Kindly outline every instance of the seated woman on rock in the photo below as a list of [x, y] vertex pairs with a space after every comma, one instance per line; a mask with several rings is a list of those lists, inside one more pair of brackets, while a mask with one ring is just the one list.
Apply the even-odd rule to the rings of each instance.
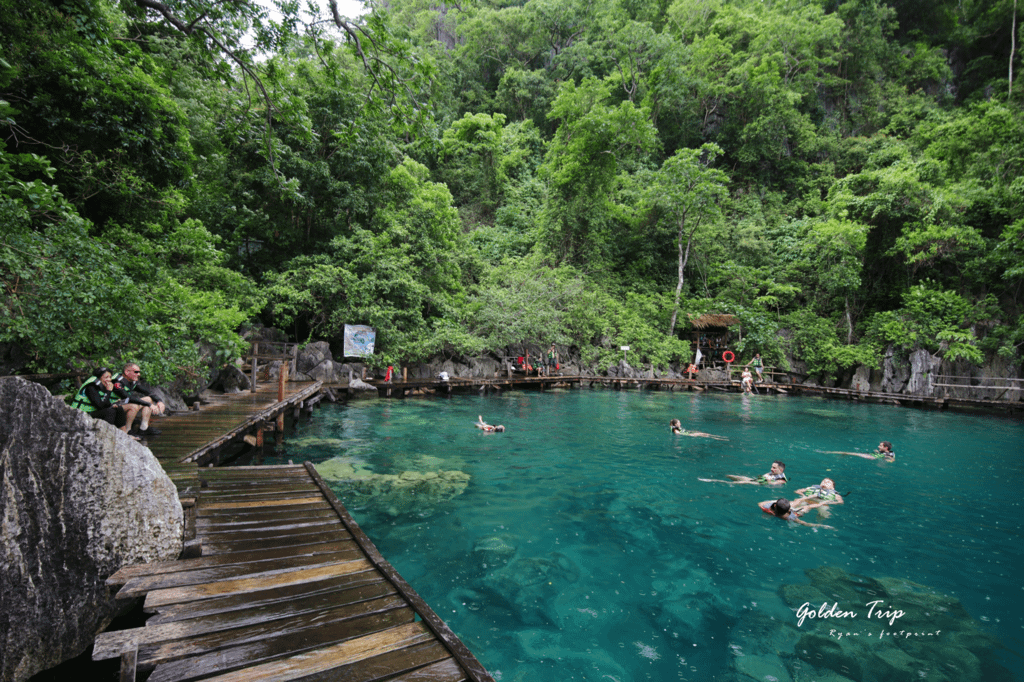
[[[114, 386], [111, 371], [106, 367], [96, 369], [91, 377], [82, 386], [72, 402], [71, 407], [82, 410], [94, 418], [103, 420], [127, 433], [141, 406], [128, 403], [128, 393]], [[135, 440], [140, 440], [137, 436], [131, 436]]]

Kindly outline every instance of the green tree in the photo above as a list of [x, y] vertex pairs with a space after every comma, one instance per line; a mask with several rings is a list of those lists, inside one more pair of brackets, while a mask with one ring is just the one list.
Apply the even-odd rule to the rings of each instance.
[[661, 211], [667, 222], [672, 223], [677, 254], [677, 280], [668, 330], [670, 336], [674, 335], [680, 300], [685, 282], [685, 272], [695, 234], [702, 224], [713, 223], [718, 217], [721, 204], [727, 196], [728, 177], [723, 171], [711, 167], [722, 151], [716, 144], [706, 144], [698, 149], [682, 149], [665, 161], [661, 168], [654, 176], [646, 201], [651, 207]]

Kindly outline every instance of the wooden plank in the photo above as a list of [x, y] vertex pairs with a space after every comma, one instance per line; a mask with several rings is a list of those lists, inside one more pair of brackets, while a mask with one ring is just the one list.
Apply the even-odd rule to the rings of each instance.
[[[298, 682], [336, 682], [341, 679], [347, 682], [375, 682], [386, 679], [390, 682], [401, 680], [408, 682], [460, 682], [466, 679], [465, 674], [448, 652], [439, 642], [434, 641], [405, 648], [345, 665], [323, 672], [292, 678]], [[394, 677], [397, 673], [402, 676]]]
[[197, 602], [180, 603], [158, 607], [149, 611], [157, 614], [148, 619], [147, 625], [212, 616], [244, 610], [253, 611], [267, 607], [279, 608], [286, 604], [321, 595], [328, 595], [333, 598], [344, 599], [343, 592], [381, 584], [390, 586], [379, 572], [371, 568], [365, 571], [286, 586], [210, 599]]
[[[429, 632], [421, 623], [411, 623], [400, 627], [304, 652], [300, 654], [212, 677], [206, 679], [218, 682], [267, 682], [293, 679], [301, 675], [309, 675], [330, 670], [340, 666], [427, 642], [432, 638]], [[149, 679], [153, 682], [169, 682], [173, 680], [187, 680], [193, 677], [162, 676], [162, 669], [168, 666], [158, 666]]]
[[325, 566], [359, 559], [363, 556], [356, 546], [351, 550], [325, 554], [315, 554], [294, 556], [275, 560], [219, 566], [137, 577], [128, 580], [116, 595], [118, 599], [137, 597], [153, 591], [192, 585], [198, 585], [247, 577], [256, 578], [267, 577], [304, 567]]
[[158, 590], [148, 593], [144, 604], [145, 608], [154, 608], [162, 605], [255, 591], [306, 582], [363, 571], [372, 566], [368, 561], [360, 559], [323, 566], [319, 566], [284, 572], [262, 577], [222, 581], [203, 585], [195, 585]]
[[333, 515], [334, 511], [326, 501], [321, 499], [316, 503], [262, 510], [258, 509], [246, 509], [241, 511], [223, 510], [203, 510], [200, 520], [209, 521], [215, 523], [229, 522], [236, 519], [251, 518], [255, 520], [263, 519], [284, 518], [291, 516], [296, 516], [300, 517], [304, 514], [319, 514], [326, 511]]
[[291, 498], [280, 500], [254, 501], [246, 502], [225, 502], [203, 503], [200, 509], [207, 510], [226, 509], [263, 508], [271, 506], [282, 506], [298, 504], [312, 504], [320, 501], [320, 497], [303, 497], [301, 498]]
[[321, 497], [317, 497], [311, 502], [290, 505], [275, 505], [275, 509], [252, 508], [252, 507], [238, 509], [230, 507], [220, 509], [213, 508], [209, 505], [202, 505], [202, 515], [212, 518], [216, 516], [226, 517], [240, 515], [278, 515], [306, 510], [331, 509], [330, 505]]
[[308, 488], [302, 491], [284, 491], [276, 492], [272, 491], [262, 492], [257, 491], [241, 492], [224, 492], [209, 494], [204, 489], [203, 502], [204, 507], [212, 509], [219, 508], [213, 505], [221, 505], [251, 502], [256, 503], [255, 507], [267, 506], [263, 502], [272, 502], [276, 504], [281, 500], [301, 500], [306, 503], [314, 499], [310, 497], [311, 492]]
[[224, 544], [237, 545], [241, 543], [254, 543], [266, 540], [285, 538], [291, 537], [295, 534], [308, 535], [314, 533], [332, 533], [338, 530], [338, 524], [334, 520], [325, 521], [321, 520], [308, 523], [298, 523], [274, 527], [233, 530], [222, 532], [210, 532], [203, 534], [210, 547], [220, 546]]
[[[223, 554], [284, 547], [309, 543], [324, 537], [324, 533], [320, 530], [290, 536], [245, 538], [234, 538], [212, 539], [208, 538], [204, 540], [204, 555]], [[351, 537], [348, 533], [340, 530], [331, 534], [333, 538], [338, 540], [347, 539]]]
[[408, 614], [399, 616], [399, 622], [413, 622], [414, 615], [406, 602], [393, 591], [389, 594], [376, 585], [377, 597], [344, 603], [334, 603], [322, 599], [319, 608], [277, 613], [262, 611], [257, 616], [247, 611], [239, 611], [216, 618], [184, 620], [126, 630], [102, 633], [95, 639], [92, 660], [103, 660], [116, 657], [123, 651], [141, 649], [138, 666], [148, 670], [159, 663], [188, 656], [202, 655], [211, 651], [285, 635], [342, 621], [359, 619], [393, 610], [407, 610]]
[[352, 611], [362, 614], [408, 606], [387, 582], [378, 582], [353, 589], [308, 595], [302, 598], [267, 604], [257, 608], [248, 608], [216, 613], [196, 618], [182, 619], [154, 624], [149, 622], [143, 627], [101, 633], [94, 642], [93, 660], [102, 660], [118, 656], [120, 652], [141, 646], [159, 644], [194, 637], [198, 634], [209, 634], [303, 616], [307, 614], [356, 605], [391, 597], [394, 605], [381, 609], [380, 605], [364, 607], [362, 612]]
[[351, 540], [333, 541], [324, 537], [321, 542], [303, 545], [201, 557], [192, 559], [157, 562], [127, 566], [123, 567], [106, 580], [106, 584], [111, 586], [124, 584], [130, 579], [144, 576], [245, 563], [250, 563], [308, 554], [324, 554], [346, 550], [357, 545]]
[[311, 477], [334, 508], [354, 539], [358, 543], [374, 566], [383, 573], [386, 577], [410, 603], [436, 637], [442, 641], [468, 675], [469, 679], [481, 682], [494, 682], [494, 680], [464, 644], [400, 575], [380, 553], [319, 475], [312, 463], [306, 461], [305, 465]]
[[[270, 658], [296, 653], [304, 649], [362, 636], [368, 633], [414, 621], [415, 613], [399, 595], [391, 595], [379, 599], [360, 602], [220, 631], [212, 633], [187, 632], [187, 638], [139, 646], [139, 667], [147, 670], [162, 663], [185, 658], [197, 658], [219, 650], [222, 654], [221, 663], [233, 656], [246, 665]], [[186, 631], [190, 629], [190, 620], [170, 625]], [[237, 650], [243, 647], [247, 649], [244, 653]]]
[[311, 521], [336, 520], [336, 516], [332, 509], [317, 509], [315, 510], [304, 510], [300, 512], [290, 512], [282, 514], [262, 515], [258, 518], [248, 519], [241, 515], [233, 515], [201, 517], [197, 519], [197, 527], [212, 532], [234, 529], [243, 529], [264, 526], [278, 525], [300, 521]]

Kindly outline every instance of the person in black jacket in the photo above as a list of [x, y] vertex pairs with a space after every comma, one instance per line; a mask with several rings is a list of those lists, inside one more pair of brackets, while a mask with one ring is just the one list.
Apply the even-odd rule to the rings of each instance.
[[114, 385], [110, 370], [106, 368], [100, 368], [95, 370], [91, 379], [85, 382], [72, 402], [72, 407], [84, 411], [94, 418], [104, 420], [127, 433], [128, 429], [141, 407], [130, 403], [128, 393]]
[[158, 435], [161, 431], [149, 425], [150, 416], [163, 414], [166, 408], [164, 403], [154, 396], [150, 390], [140, 384], [141, 370], [137, 363], [127, 363], [121, 372], [113, 377], [114, 385], [128, 394], [129, 403], [140, 406], [140, 422], [138, 428], [139, 435], [152, 436]]

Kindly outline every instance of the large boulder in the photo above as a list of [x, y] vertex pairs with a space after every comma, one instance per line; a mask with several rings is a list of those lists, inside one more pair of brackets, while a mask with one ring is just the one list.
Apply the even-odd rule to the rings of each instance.
[[120, 610], [104, 580], [124, 565], [178, 558], [182, 548], [183, 516], [176, 489], [150, 451], [112, 426], [66, 406], [40, 386], [18, 378], [0, 378], [0, 601], [0, 680], [22, 680], [82, 653]]

